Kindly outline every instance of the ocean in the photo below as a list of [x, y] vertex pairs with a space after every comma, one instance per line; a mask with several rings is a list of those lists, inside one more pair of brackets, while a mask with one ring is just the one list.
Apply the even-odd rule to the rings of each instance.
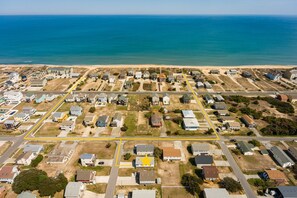
[[0, 64], [23, 64], [27, 63], [38, 64], [154, 64], [183, 65], [220, 65], [224, 66], [241, 65], [265, 65], [270, 64], [297, 65], [297, 17], [273, 16], [0, 16]]

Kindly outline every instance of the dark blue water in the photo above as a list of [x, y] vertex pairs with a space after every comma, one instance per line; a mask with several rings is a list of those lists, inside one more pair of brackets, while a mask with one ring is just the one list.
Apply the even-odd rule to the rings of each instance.
[[163, 64], [186, 65], [239, 65], [262, 64], [297, 64], [297, 17], [257, 16], [0, 16], [0, 63], [22, 63], [69, 64]]

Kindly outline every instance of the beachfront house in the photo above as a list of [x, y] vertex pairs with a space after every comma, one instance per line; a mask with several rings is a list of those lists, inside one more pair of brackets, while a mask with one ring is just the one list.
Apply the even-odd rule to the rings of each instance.
[[282, 76], [280, 72], [275, 70], [271, 71], [265, 74], [265, 76], [269, 79], [273, 81], [277, 81], [280, 80], [280, 79]]
[[285, 78], [291, 81], [296, 81], [297, 77], [297, 68], [295, 67], [289, 70], [286, 70], [284, 74], [284, 78]]
[[146, 69], [143, 73], [143, 78], [145, 79], [149, 79], [150, 77], [150, 72], [147, 70]]
[[135, 74], [135, 79], [139, 79], [142, 78], [142, 72], [140, 71], [136, 71]]
[[10, 104], [16, 104], [20, 102], [21, 102], [22, 98], [23, 98], [23, 94], [21, 92], [15, 91], [6, 91], [3, 93], [3, 97], [6, 102]]

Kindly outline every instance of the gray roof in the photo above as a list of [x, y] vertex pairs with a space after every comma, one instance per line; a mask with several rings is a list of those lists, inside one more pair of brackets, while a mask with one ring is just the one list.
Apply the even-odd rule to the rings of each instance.
[[17, 198], [36, 198], [36, 195], [28, 191], [23, 191], [22, 193], [17, 196]]
[[243, 141], [241, 141], [237, 143], [239, 148], [241, 149], [241, 151], [245, 153], [246, 152], [252, 152], [252, 148], [255, 147], [251, 144]]
[[59, 118], [65, 113], [63, 112], [55, 112], [53, 115], [54, 118]]
[[209, 155], [202, 155], [204, 154], [195, 156], [195, 162], [197, 165], [200, 164], [212, 164], [213, 162], [213, 157]]
[[80, 189], [83, 184], [82, 182], [69, 182], [66, 187], [65, 192], [65, 197], [69, 197], [67, 196], [72, 197], [79, 196], [80, 190]]
[[274, 157], [280, 164], [290, 162], [293, 164], [294, 164], [294, 163], [282, 149], [277, 146], [273, 146], [270, 150]]
[[277, 188], [280, 192], [282, 196], [282, 197], [287, 198], [296, 198], [297, 196], [297, 186], [278, 186]]
[[28, 151], [37, 152], [43, 150], [43, 146], [42, 145], [38, 145], [29, 144], [25, 145], [25, 146], [23, 150], [23, 152], [30, 152]]
[[209, 151], [210, 149], [210, 145], [207, 143], [194, 143], [191, 145], [192, 149], [193, 152], [198, 151]]
[[228, 192], [225, 188], [205, 188], [204, 190], [205, 198], [219, 198], [217, 197], [224, 198], [229, 198], [230, 196]]
[[136, 152], [154, 152], [154, 145], [136, 145]]
[[70, 107], [70, 111], [82, 111], [82, 107], [75, 105], [77, 106], [72, 106]]
[[19, 118], [23, 118], [27, 116], [27, 114], [22, 112], [18, 113], [13, 117]]
[[132, 193], [132, 198], [155, 198], [156, 196], [156, 190], [133, 190]]
[[119, 113], [115, 113], [114, 118], [113, 116], [113, 121], [116, 120], [117, 120], [121, 121], [122, 117], [123, 116]]

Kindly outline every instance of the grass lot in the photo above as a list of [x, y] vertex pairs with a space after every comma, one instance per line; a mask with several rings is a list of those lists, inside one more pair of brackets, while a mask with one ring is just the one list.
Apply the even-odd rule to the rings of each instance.
[[110, 174], [111, 168], [112, 167], [102, 166], [96, 166], [90, 167], [92, 166], [83, 167], [85, 166], [80, 166], [81, 169], [86, 170], [91, 170], [96, 171], [96, 176], [106, 176]]
[[133, 172], [134, 173], [138, 171], [137, 170], [133, 168], [120, 168], [118, 174], [118, 176], [131, 176]]
[[35, 135], [37, 137], [55, 137], [60, 134], [61, 130], [59, 129], [60, 123], [45, 123], [37, 132]]
[[125, 125], [129, 128], [128, 129], [125, 133], [126, 136], [134, 136], [137, 130], [137, 113], [135, 112], [128, 112], [127, 116], [125, 118], [125, 122], [124, 120]]
[[172, 188], [168, 187], [166, 188], [162, 188], [162, 197], [167, 198], [167, 197], [170, 198], [172, 197], [177, 198], [193, 198], [193, 195], [192, 195], [186, 191], [187, 190], [183, 187], [177, 188]]
[[238, 85], [231, 79], [230, 78], [230, 77], [223, 75], [221, 75], [218, 77], [222, 80], [224, 84], [222, 84], [223, 88], [226, 90], [242, 90], [242, 88]]
[[79, 155], [85, 153], [91, 153], [96, 154], [97, 158], [100, 159], [111, 159], [113, 158], [116, 147], [116, 143], [114, 142], [110, 142], [111, 146], [108, 148], [104, 147], [109, 143], [107, 142], [85, 142], [78, 145]]
[[91, 184], [93, 185], [88, 185], [87, 184], [86, 189], [90, 191], [98, 194], [102, 194], [106, 192], [106, 190], [107, 184]]

